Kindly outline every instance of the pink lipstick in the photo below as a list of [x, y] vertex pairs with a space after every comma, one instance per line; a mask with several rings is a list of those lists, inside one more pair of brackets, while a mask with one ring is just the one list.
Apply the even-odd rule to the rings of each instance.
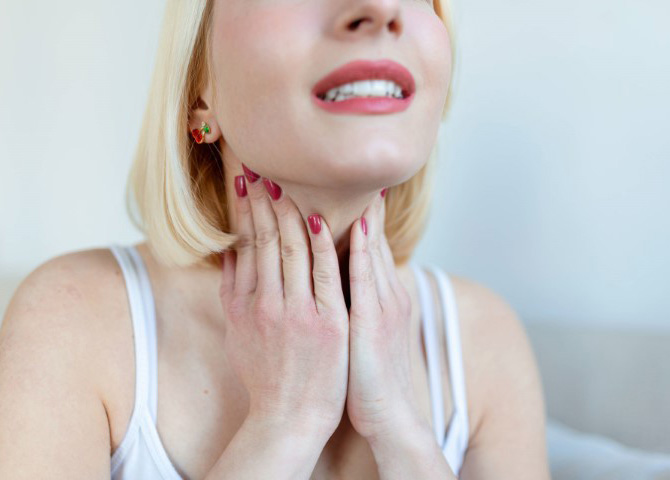
[[[415, 90], [414, 78], [407, 68], [391, 60], [380, 60], [374, 61], [358, 60], [346, 64], [332, 72], [317, 83], [312, 90], [312, 100], [320, 107], [333, 113], [371, 113], [375, 114], [400, 112], [407, 109], [414, 96]], [[363, 80], [391, 80], [401, 88], [402, 98], [390, 97], [355, 97], [337, 101], [327, 100], [326, 93], [330, 90], [345, 84]]]

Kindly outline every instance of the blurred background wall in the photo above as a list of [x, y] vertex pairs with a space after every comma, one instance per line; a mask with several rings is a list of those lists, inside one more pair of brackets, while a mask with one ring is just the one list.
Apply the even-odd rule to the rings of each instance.
[[659, 0], [644, 0], [633, 3], [605, 0], [576, 1], [522, 0], [501, 3], [494, 0], [455, 1], [461, 55], [454, 106], [441, 138], [443, 166], [431, 224], [420, 254], [425, 258], [437, 258], [452, 271], [468, 274], [496, 288], [510, 300], [527, 321], [599, 327], [670, 329], [670, 130], [670, 2]]
[[[640, 0], [631, 7], [620, 1], [454, 0], [459, 54], [452, 111], [439, 136], [441, 157], [431, 222], [417, 254], [419, 261], [435, 261], [451, 271], [486, 283], [507, 298], [527, 322], [567, 322], [583, 325], [670, 330], [670, 188], [670, 65], [669, 2], [662, 0]], [[122, 202], [125, 180], [139, 131], [157, 40], [163, 0], [99, 2], [64, 0], [57, 2], [0, 0], [0, 273], [5, 278], [22, 278], [46, 259], [64, 252], [141, 239], [127, 218]]]

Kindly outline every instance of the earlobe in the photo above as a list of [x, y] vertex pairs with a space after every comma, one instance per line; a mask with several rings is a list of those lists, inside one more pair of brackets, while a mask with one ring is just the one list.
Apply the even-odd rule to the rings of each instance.
[[193, 139], [197, 144], [208, 143], [214, 143], [219, 139], [220, 133], [216, 121], [199, 120], [200, 116], [194, 116], [189, 122], [189, 132]]
[[201, 126], [196, 129], [191, 129], [191, 134], [197, 144], [202, 144], [205, 140], [205, 136], [211, 132], [211, 128], [206, 122], [202, 122]]
[[[213, 118], [213, 110], [209, 106], [208, 101], [203, 98], [203, 96], [198, 96], [197, 100], [192, 106], [189, 115], [189, 131], [194, 140], [197, 144], [206, 143], [213, 143], [219, 139], [220, 135], [218, 125], [215, 118]], [[205, 92], [205, 98], [208, 98], [208, 92]]]

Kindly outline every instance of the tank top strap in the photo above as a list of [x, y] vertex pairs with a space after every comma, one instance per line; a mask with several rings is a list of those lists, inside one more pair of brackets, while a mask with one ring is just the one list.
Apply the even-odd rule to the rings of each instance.
[[136, 376], [135, 391], [135, 403], [134, 412], [141, 412], [143, 408], [147, 408], [154, 423], [156, 422], [157, 402], [157, 359], [155, 305], [149, 278], [145, 264], [135, 247], [131, 245], [125, 245], [112, 244], [110, 248], [121, 267], [126, 284], [130, 307], [133, 328]]
[[457, 307], [452, 283], [448, 275], [440, 268], [435, 265], [429, 265], [428, 268], [436, 279], [444, 316], [447, 349], [448, 355], [449, 374], [452, 388], [452, 397], [454, 405], [454, 419], [450, 424], [445, 449], [458, 452], [456, 459], [461, 459], [468, 445], [469, 437], [469, 427], [466, 388], [460, 329]]
[[439, 362], [439, 346], [436, 331], [436, 318], [430, 286], [425, 272], [417, 262], [412, 259], [409, 264], [413, 271], [417, 284], [421, 313], [422, 328], [426, 355], [429, 388], [431, 401], [432, 422], [435, 436], [439, 445], [443, 447], [446, 424], [444, 410], [444, 403], [441, 374], [441, 370]]

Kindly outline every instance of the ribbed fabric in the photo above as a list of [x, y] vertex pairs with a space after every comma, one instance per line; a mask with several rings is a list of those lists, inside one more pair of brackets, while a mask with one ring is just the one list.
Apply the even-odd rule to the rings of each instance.
[[[126, 434], [111, 458], [111, 480], [183, 480], [170, 460], [161, 441], [156, 428], [157, 396], [157, 358], [155, 304], [146, 267], [134, 246], [112, 244], [110, 248], [121, 268], [125, 280], [133, 325], [136, 375], [134, 406]], [[445, 420], [434, 309], [426, 273], [414, 262], [409, 262], [417, 280], [422, 314], [422, 328], [427, 358], [430, 394], [435, 436], [452, 470], [458, 476], [468, 444], [468, 417], [459, 328], [452, 286], [446, 273], [434, 266], [427, 266], [436, 278], [443, 312], [446, 312], [445, 323], [449, 370], [451, 381], [454, 412], [447, 430]]]

